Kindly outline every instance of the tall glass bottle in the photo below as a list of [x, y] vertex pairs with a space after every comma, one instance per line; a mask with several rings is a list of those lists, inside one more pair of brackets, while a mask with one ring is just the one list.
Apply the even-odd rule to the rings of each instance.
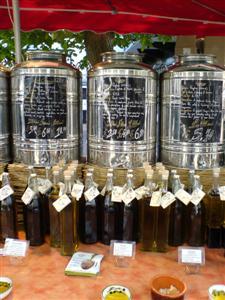
[[[186, 207], [179, 199], [175, 199], [177, 200], [171, 204], [170, 209], [170, 215], [169, 236], [169, 245], [172, 246], [179, 246], [183, 244], [185, 240], [185, 227], [186, 211]], [[174, 175], [174, 178], [172, 186], [172, 191], [174, 195], [178, 190], [182, 188], [182, 185], [180, 181], [180, 176], [178, 175]]]
[[50, 245], [53, 247], [60, 247], [60, 216], [56, 209], [54, 208], [52, 204], [59, 198], [59, 186], [58, 184], [60, 179], [60, 175], [59, 170], [54, 170], [53, 173], [53, 184], [51, 192], [49, 196], [49, 206], [50, 226]]
[[[97, 242], [98, 238], [97, 233], [97, 212], [96, 199], [97, 197], [90, 201], [85, 199], [84, 193], [83, 195], [79, 201], [79, 224], [80, 240], [84, 243], [90, 244], [93, 243]], [[93, 177], [92, 173], [88, 172], [86, 175], [85, 186], [84, 190], [85, 192], [94, 186]]]
[[[17, 226], [16, 207], [16, 203], [12, 194], [6, 198], [4, 200], [0, 201], [0, 217], [1, 237], [2, 241], [4, 241], [6, 237], [7, 238], [17, 238]], [[5, 185], [10, 185], [8, 172], [7, 174], [5, 171], [2, 175], [2, 187], [7, 186]]]
[[113, 202], [112, 201], [113, 178], [113, 174], [111, 173], [107, 173], [107, 177], [105, 195], [103, 198], [103, 203], [102, 214], [100, 217], [102, 220], [102, 233], [101, 235], [102, 239], [101, 239], [104, 244], [109, 245], [111, 240], [116, 239], [116, 230], [118, 211], [117, 207], [117, 203]]
[[153, 186], [153, 172], [149, 172], [151, 173], [146, 173], [144, 187], [145, 185], [146, 192], [141, 200], [139, 200], [141, 205], [139, 206], [141, 206], [140, 211], [141, 209], [140, 218], [140, 235], [141, 249], [144, 251], [151, 251], [154, 238], [154, 234], [152, 228], [153, 219], [152, 212], [150, 205], [152, 193], [154, 189]]
[[29, 181], [29, 186], [35, 193], [30, 203], [24, 206], [24, 218], [26, 226], [25, 227], [26, 239], [30, 241], [30, 245], [33, 246], [38, 246], [44, 243], [44, 233], [42, 221], [42, 213], [41, 196], [38, 190], [37, 174], [31, 174]]
[[208, 210], [207, 231], [207, 244], [209, 248], [220, 248], [221, 246], [221, 227], [223, 223], [223, 201], [220, 200], [219, 187], [219, 170], [214, 170], [213, 175], [213, 185], [210, 191], [209, 190], [208, 205]]
[[172, 191], [172, 185], [174, 177], [174, 175], [178, 174], [177, 173], [177, 170], [173, 169], [170, 171], [170, 173], [168, 185], [168, 189], [171, 193]]
[[[187, 241], [188, 245], [195, 247], [203, 246], [205, 242], [205, 230], [206, 226], [205, 221], [205, 205], [202, 199], [197, 205], [193, 204], [192, 202], [188, 204], [187, 215]], [[200, 181], [200, 177], [198, 175], [194, 175], [194, 176], [191, 189], [193, 193], [197, 192], [197, 190], [201, 190], [202, 188]]]
[[[41, 200], [42, 202], [43, 220], [43, 225], [45, 234], [49, 234], [50, 232], [50, 228], [49, 211], [49, 194], [51, 193], [51, 189], [46, 192], [47, 193], [40, 195], [42, 196]], [[50, 174], [51, 167], [49, 166], [48, 165], [45, 169], [45, 179], [51, 181]]]
[[72, 186], [71, 181], [71, 175], [69, 171], [64, 171], [65, 194], [70, 198], [71, 202], [60, 212], [60, 234], [61, 250], [61, 254], [64, 255], [73, 255], [73, 254], [78, 248], [78, 241], [76, 213], [76, 201], [71, 195], [71, 190]]
[[[138, 239], [138, 205], [136, 197], [134, 200], [132, 200], [129, 204], [123, 203], [123, 209], [122, 207], [123, 213], [123, 220], [122, 235], [121, 239], [123, 240], [130, 241], [137, 241]], [[127, 181], [125, 189], [126, 192], [129, 189], [133, 189], [133, 174], [128, 173], [127, 176]]]

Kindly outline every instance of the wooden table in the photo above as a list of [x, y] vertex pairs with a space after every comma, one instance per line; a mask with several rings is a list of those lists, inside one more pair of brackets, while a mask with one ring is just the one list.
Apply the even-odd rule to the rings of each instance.
[[184, 270], [184, 266], [177, 263], [177, 249], [172, 249], [167, 253], [163, 254], [159, 253], [142, 252], [137, 248], [136, 257], [129, 267], [125, 268], [116, 267], [113, 260], [109, 254], [109, 247], [99, 243], [92, 245], [80, 245], [80, 250], [90, 252], [94, 252], [104, 254], [104, 258], [102, 262], [100, 274], [95, 277], [64, 276], [64, 270], [70, 258], [61, 256], [58, 249], [50, 248], [47, 242], [43, 246], [30, 248], [27, 257], [22, 260], [18, 260], [7, 257], [0, 257], [0, 272], [1, 276], [9, 276], [13, 281], [13, 292], [6, 300], [93, 300], [101, 300], [101, 290], [106, 286], [115, 283], [127, 286], [131, 291], [133, 296], [132, 300], [146, 300], [151, 299], [149, 285], [152, 277], [158, 274], [169, 274], [177, 276], [187, 284], [188, 290], [185, 299], [192, 300], [204, 300], [208, 299], [207, 291], [209, 286], [213, 284], [220, 283], [225, 284], [225, 265], [224, 250], [220, 249], [216, 250], [206, 249], [206, 265], [201, 268], [200, 274], [191, 275], [187, 275]]

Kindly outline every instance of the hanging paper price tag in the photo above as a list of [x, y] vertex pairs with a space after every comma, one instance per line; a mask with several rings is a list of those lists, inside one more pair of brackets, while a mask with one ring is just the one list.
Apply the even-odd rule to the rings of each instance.
[[220, 200], [223, 201], [225, 201], [225, 186], [221, 186], [219, 189], [220, 196]]
[[100, 194], [103, 196], [105, 196], [106, 188], [106, 186], [104, 186]]
[[55, 201], [54, 200], [53, 205], [58, 212], [61, 212], [65, 207], [71, 203], [71, 199], [65, 194], [63, 195]]
[[131, 202], [136, 198], [136, 194], [134, 190], [131, 188], [130, 188], [126, 190], [124, 194], [122, 194], [122, 200], [125, 204], [129, 204]]
[[179, 199], [183, 204], [188, 205], [189, 202], [191, 201], [192, 197], [190, 194], [183, 189], [179, 189], [175, 194], [175, 197]]
[[81, 197], [84, 189], [84, 185], [81, 183], [82, 184], [75, 183], [73, 186], [71, 194], [78, 202]]
[[50, 190], [52, 186], [52, 182], [50, 180], [46, 179], [42, 182], [44, 183], [38, 187], [38, 189], [41, 194], [45, 194], [46, 193]]
[[5, 199], [14, 193], [13, 189], [9, 186], [11, 185], [6, 185], [0, 189], [0, 201], [4, 200]]
[[28, 205], [32, 200], [35, 194], [35, 193], [31, 188], [27, 187], [27, 188], [23, 195], [21, 199], [24, 203], [26, 205]]
[[162, 196], [161, 199], [161, 205], [163, 209], [167, 208], [170, 205], [176, 200], [175, 195], [170, 192], [168, 192]]
[[191, 197], [191, 201], [194, 205], [198, 205], [203, 198], [204, 198], [205, 194], [202, 190], [198, 188], [199, 189], [195, 189], [192, 193]]
[[119, 186], [114, 186], [112, 190], [112, 196], [111, 201], [114, 202], [122, 202], [122, 190], [123, 188]]
[[91, 201], [94, 199], [100, 194], [98, 190], [95, 186], [93, 186], [90, 188], [84, 193], [86, 200]]
[[159, 207], [161, 203], [161, 191], [156, 191], [152, 193], [151, 201], [150, 202], [150, 206], [153, 207]]
[[146, 194], [147, 190], [148, 189], [144, 186], [142, 186], [138, 188], [135, 190], [136, 195], [136, 199], [138, 200], [142, 199], [145, 194]]

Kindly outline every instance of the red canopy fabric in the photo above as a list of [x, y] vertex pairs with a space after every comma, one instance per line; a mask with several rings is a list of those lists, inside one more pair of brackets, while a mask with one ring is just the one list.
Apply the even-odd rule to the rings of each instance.
[[[21, 20], [21, 29], [25, 31], [36, 29], [43, 29], [49, 31], [53, 31], [61, 29], [65, 29], [77, 32], [85, 30], [91, 30], [97, 32], [103, 32], [114, 31], [122, 34], [127, 33], [150, 33], [174, 35], [225, 36], [225, 0], [132, 0], [93, 0], [89, 1], [81, 0], [19, 0]], [[11, 0], [0, 0], [0, 29], [12, 29], [12, 23], [10, 17], [12, 14], [12, 4]]]

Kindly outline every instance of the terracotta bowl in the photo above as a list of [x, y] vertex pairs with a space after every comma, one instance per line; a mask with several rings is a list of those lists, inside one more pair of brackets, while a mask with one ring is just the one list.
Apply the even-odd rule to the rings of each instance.
[[[186, 293], [187, 288], [184, 282], [183, 282], [177, 278], [166, 275], [160, 275], [155, 277], [154, 277], [151, 282], [151, 291], [152, 299], [155, 300], [169, 300], [174, 299], [179, 300], [184, 299], [185, 291]], [[158, 292], [162, 288], [170, 288], [171, 284], [179, 290], [179, 294], [173, 295], [164, 295]]]

